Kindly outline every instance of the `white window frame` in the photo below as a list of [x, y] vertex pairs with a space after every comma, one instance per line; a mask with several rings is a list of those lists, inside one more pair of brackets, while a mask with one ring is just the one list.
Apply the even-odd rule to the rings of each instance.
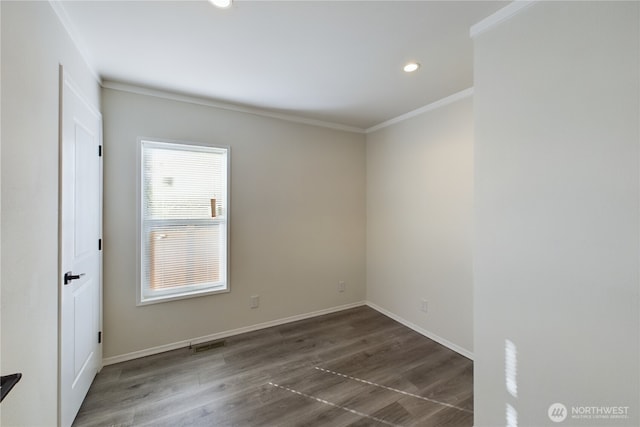
[[[230, 179], [231, 151], [229, 146], [188, 141], [140, 137], [137, 141], [137, 177], [136, 194], [137, 216], [137, 254], [136, 306], [140, 306], [222, 293], [230, 293], [230, 264], [229, 260], [230, 246], [229, 226], [230, 218]], [[173, 290], [146, 290], [150, 287], [145, 282], [145, 276], [144, 255], [146, 250], [145, 223], [143, 216], [144, 157], [143, 148], [145, 144], [158, 147], [169, 146], [173, 149], [180, 149], [179, 146], [188, 151], [197, 151], [200, 146], [202, 152], [210, 149], [226, 151], [226, 196], [223, 202], [222, 210], [224, 214], [214, 219], [208, 220], [193, 219], [189, 220], [148, 220], [168, 225], [175, 224], [183, 225], [190, 224], [195, 225], [214, 222], [223, 225], [222, 229], [225, 236], [226, 244], [222, 251], [223, 279], [216, 286], [193, 285], [182, 286], [180, 292]]]

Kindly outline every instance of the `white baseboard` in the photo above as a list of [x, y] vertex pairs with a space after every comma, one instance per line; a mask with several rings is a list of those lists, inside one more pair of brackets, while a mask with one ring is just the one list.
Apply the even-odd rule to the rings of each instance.
[[401, 317], [394, 314], [385, 309], [382, 308], [371, 302], [367, 301], [366, 305], [375, 310], [413, 330], [427, 337], [473, 361], [473, 353], [449, 341], [406, 320]]
[[288, 317], [262, 323], [221, 332], [209, 335], [180, 341], [120, 355], [109, 357], [103, 359], [103, 366], [109, 365], [139, 358], [181, 348], [187, 347], [191, 345], [215, 340], [280, 325], [349, 309], [366, 305], [365, 301], [358, 302], [339, 306], [298, 315]]
[[467, 350], [394, 314], [384, 309], [369, 301], [358, 302], [330, 308], [288, 317], [257, 324], [181, 341], [124, 354], [105, 358], [103, 360], [103, 366], [114, 364], [177, 349], [204, 342], [211, 341], [258, 330], [337, 312], [365, 305], [419, 333], [472, 360], [473, 360], [473, 354]]

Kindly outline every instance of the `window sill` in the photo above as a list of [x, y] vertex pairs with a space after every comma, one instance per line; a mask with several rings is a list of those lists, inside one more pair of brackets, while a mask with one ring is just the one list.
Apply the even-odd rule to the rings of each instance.
[[218, 286], [200, 290], [185, 291], [185, 292], [166, 295], [150, 296], [138, 299], [136, 306], [143, 306], [174, 301], [205, 296], [230, 292], [231, 291], [226, 283]]

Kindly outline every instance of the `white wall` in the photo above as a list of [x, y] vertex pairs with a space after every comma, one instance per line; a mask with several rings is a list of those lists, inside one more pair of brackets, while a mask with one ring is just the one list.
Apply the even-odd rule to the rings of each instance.
[[[473, 350], [473, 322], [471, 240], [473, 189], [473, 133], [472, 100], [471, 96], [369, 134], [367, 138], [367, 300], [391, 314], [409, 323], [466, 355], [470, 355]], [[428, 310], [426, 314], [420, 310], [422, 297], [428, 300]]]
[[0, 424], [4, 426], [52, 426], [57, 424], [58, 324], [58, 93], [59, 62], [63, 64], [93, 105], [99, 106], [99, 87], [70, 40], [48, 2], [9, 2], [1, 1], [1, 138], [2, 142], [1, 189], [2, 222], [1, 231], [2, 258], [1, 287], [1, 371], [3, 375], [18, 372], [24, 373], [21, 381], [1, 404]]
[[[475, 314], [475, 426], [504, 425], [506, 404], [516, 409], [520, 426], [555, 425], [546, 413], [551, 403], [563, 403], [569, 411], [578, 406], [630, 406], [628, 420], [567, 420], [560, 425], [639, 425], [639, 398], [639, 186], [640, 4], [636, 2], [539, 2], [475, 38], [475, 242], [474, 246]], [[505, 389], [505, 338], [517, 346], [517, 397], [510, 396]]]
[[[104, 357], [112, 357], [270, 321], [362, 301], [365, 295], [365, 136], [189, 103], [105, 88], [103, 95], [105, 172], [104, 253]], [[136, 144], [139, 136], [217, 143], [231, 145], [231, 250], [230, 293], [136, 307]], [[259, 309], [249, 309], [249, 299], [254, 293], [261, 296]], [[346, 293], [337, 293], [337, 283], [342, 280], [346, 282]]]

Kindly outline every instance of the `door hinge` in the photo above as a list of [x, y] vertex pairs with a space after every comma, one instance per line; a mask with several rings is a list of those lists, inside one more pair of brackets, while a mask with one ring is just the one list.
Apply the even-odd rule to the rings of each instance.
[[101, 250], [102, 250], [102, 239], [99, 239], [98, 245], [98, 249]]
[[102, 157], [102, 145], [99, 145], [99, 149], [98, 151], [99, 157]]
[[98, 333], [98, 342], [99, 344], [102, 343], [102, 333], [100, 330]]

